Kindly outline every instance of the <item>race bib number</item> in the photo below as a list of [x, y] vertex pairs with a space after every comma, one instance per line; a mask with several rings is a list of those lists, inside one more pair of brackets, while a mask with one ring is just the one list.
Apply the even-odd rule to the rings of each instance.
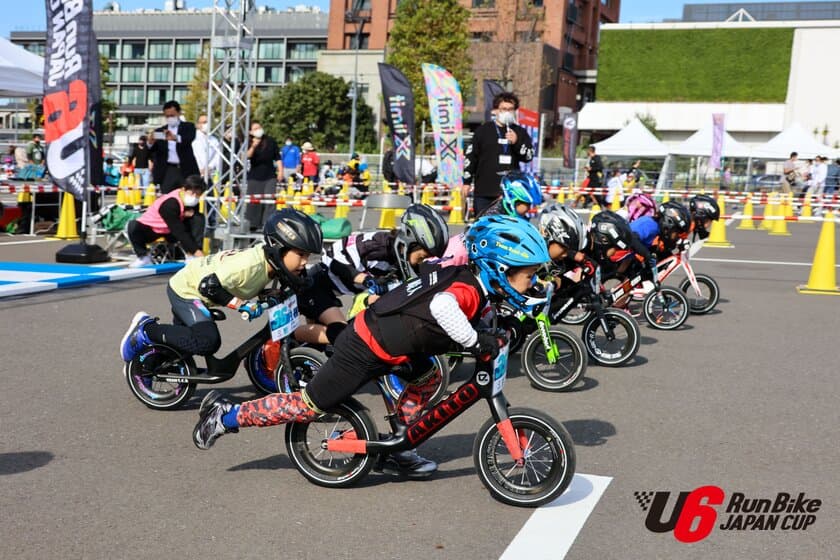
[[499, 157], [499, 164], [504, 165], [510, 165], [512, 161], [512, 156], [508, 154], [500, 154]]
[[493, 370], [494, 374], [493, 389], [492, 394], [495, 395], [502, 391], [506, 379], [507, 369], [509, 344], [505, 344], [505, 346], [501, 348], [499, 353], [494, 362], [494, 366]]
[[296, 295], [293, 295], [284, 301], [268, 309], [269, 319], [269, 323], [273, 340], [278, 341], [287, 337], [300, 325], [300, 318]]

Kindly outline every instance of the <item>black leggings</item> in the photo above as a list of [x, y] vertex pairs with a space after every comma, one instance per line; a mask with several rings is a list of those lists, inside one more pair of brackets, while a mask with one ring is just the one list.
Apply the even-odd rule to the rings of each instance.
[[221, 337], [217, 326], [206, 307], [200, 300], [187, 300], [177, 295], [171, 287], [167, 285], [167, 295], [170, 301], [174, 318], [172, 325], [152, 323], [145, 327], [146, 333], [153, 342], [164, 343], [184, 353], [191, 355], [212, 355], [221, 347]]
[[[306, 387], [306, 393], [316, 407], [321, 410], [331, 409], [357, 392], [360, 387], [369, 381], [390, 373], [395, 367], [381, 361], [357, 334], [352, 323], [340, 333], [335, 344], [335, 352], [324, 365], [320, 368]], [[411, 373], [406, 374], [406, 381], [411, 382], [427, 373], [431, 365], [430, 358], [423, 356], [410, 356]]]

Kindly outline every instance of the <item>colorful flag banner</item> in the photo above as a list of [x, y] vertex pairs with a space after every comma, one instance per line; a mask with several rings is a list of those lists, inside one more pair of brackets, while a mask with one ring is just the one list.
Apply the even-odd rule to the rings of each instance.
[[438, 181], [449, 186], [460, 186], [463, 181], [464, 159], [462, 128], [462, 98], [459, 84], [447, 70], [437, 65], [423, 63], [422, 67], [428, 99], [438, 162]]
[[723, 146], [725, 127], [724, 120], [726, 115], [722, 113], [715, 113], [712, 115], [713, 121], [713, 136], [712, 149], [710, 159], [710, 167], [714, 169], [719, 169], [721, 166], [721, 159], [723, 152]]
[[577, 112], [570, 112], [565, 114], [562, 121], [563, 123], [563, 166], [567, 168], [574, 168], [576, 159], [575, 157], [578, 141]]
[[532, 144], [534, 148], [534, 155], [532, 160], [528, 162], [519, 164], [522, 171], [533, 174], [538, 171], [537, 166], [539, 150], [539, 134], [540, 116], [538, 112], [527, 109], [521, 108], [518, 111], [518, 124], [526, 130], [531, 138]]

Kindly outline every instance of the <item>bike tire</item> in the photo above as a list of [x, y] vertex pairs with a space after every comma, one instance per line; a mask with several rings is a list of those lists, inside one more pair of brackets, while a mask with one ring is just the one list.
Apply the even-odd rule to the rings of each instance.
[[528, 442], [524, 465], [518, 467], [510, 456], [494, 419], [489, 419], [480, 429], [476, 436], [473, 451], [473, 457], [478, 476], [493, 497], [503, 503], [514, 506], [535, 508], [554, 501], [567, 489], [574, 475], [576, 462], [573, 440], [561, 424], [546, 414], [529, 408], [510, 408], [508, 415], [517, 433]]
[[289, 458], [300, 473], [311, 482], [322, 487], [340, 488], [354, 485], [368, 474], [378, 459], [378, 455], [337, 453], [326, 450], [322, 444], [332, 437], [345, 437], [352, 432], [355, 438], [369, 441], [378, 439], [378, 433], [369, 410], [352, 397], [325, 414], [320, 416], [310, 423], [295, 423], [287, 424], [285, 435], [285, 443]]
[[[592, 361], [603, 366], [616, 367], [623, 365], [631, 360], [636, 354], [640, 346], [641, 336], [638, 324], [633, 317], [624, 311], [616, 309], [607, 309], [603, 311], [605, 321], [612, 330], [621, 329], [621, 333], [623, 342], [606, 340], [606, 334], [599, 335], [604, 338], [603, 342], [598, 338], [601, 325], [598, 317], [595, 313], [583, 326], [581, 338]], [[606, 343], [610, 344], [605, 352]]]
[[531, 383], [535, 388], [546, 391], [559, 392], [571, 389], [584, 374], [588, 363], [588, 357], [582, 341], [577, 336], [563, 328], [554, 326], [549, 328], [548, 334], [552, 341], [557, 344], [560, 356], [554, 364], [549, 363], [546, 354], [546, 349], [539, 331], [532, 333], [525, 342], [521, 356], [522, 366]]
[[592, 311], [581, 307], [576, 306], [560, 319], [561, 323], [569, 325], [579, 325], [584, 323], [592, 316]]
[[[289, 353], [289, 358], [294, 372], [294, 376], [300, 387], [305, 387], [314, 375], [327, 360], [326, 355], [319, 351], [308, 347], [295, 347]], [[274, 373], [274, 380], [275, 390], [271, 392], [288, 392], [289, 388], [285, 382], [285, 373], [283, 369], [282, 362]]]
[[643, 313], [646, 320], [651, 327], [661, 330], [673, 330], [682, 326], [686, 321], [690, 312], [688, 301], [682, 291], [668, 287], [661, 287], [659, 291], [651, 291], [645, 298], [643, 302]]
[[[436, 368], [440, 371], [441, 381], [438, 387], [429, 402], [428, 406], [436, 404], [442, 400], [446, 394], [450, 380], [449, 358], [444, 355], [439, 356], [433, 356], [430, 358]], [[389, 374], [383, 379], [387, 392], [394, 401], [398, 401], [406, 384], [407, 383], [394, 374]]]
[[[706, 287], [709, 292], [708, 298], [703, 298], [702, 295], [695, 294], [688, 278], [683, 279], [679, 286], [680, 290], [684, 292], [688, 300], [691, 313], [700, 315], [709, 313], [714, 309], [719, 301], [720, 295], [720, 290], [716, 281], [710, 276], [703, 274], [696, 274], [695, 278], [698, 284]], [[691, 298], [693, 294], [697, 298]]]
[[[162, 344], [154, 344], [144, 350], [130, 362], [124, 364], [124, 374], [133, 395], [147, 407], [156, 410], [173, 410], [180, 407], [191, 398], [195, 390], [195, 383], [171, 383], [155, 380], [149, 375], [152, 371], [167, 372], [172, 374], [192, 376], [197, 374], [197, 368], [193, 357], [184, 355], [170, 346]], [[144, 367], [144, 363], [148, 365], [153, 362], [155, 365], [151, 370]]]

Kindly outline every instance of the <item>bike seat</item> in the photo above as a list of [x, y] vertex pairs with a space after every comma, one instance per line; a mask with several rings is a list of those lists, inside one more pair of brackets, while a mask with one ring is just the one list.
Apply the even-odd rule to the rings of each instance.
[[215, 321], [221, 321], [226, 319], [226, 315], [223, 311], [219, 309], [212, 308], [210, 309], [209, 309], [211, 316]]

